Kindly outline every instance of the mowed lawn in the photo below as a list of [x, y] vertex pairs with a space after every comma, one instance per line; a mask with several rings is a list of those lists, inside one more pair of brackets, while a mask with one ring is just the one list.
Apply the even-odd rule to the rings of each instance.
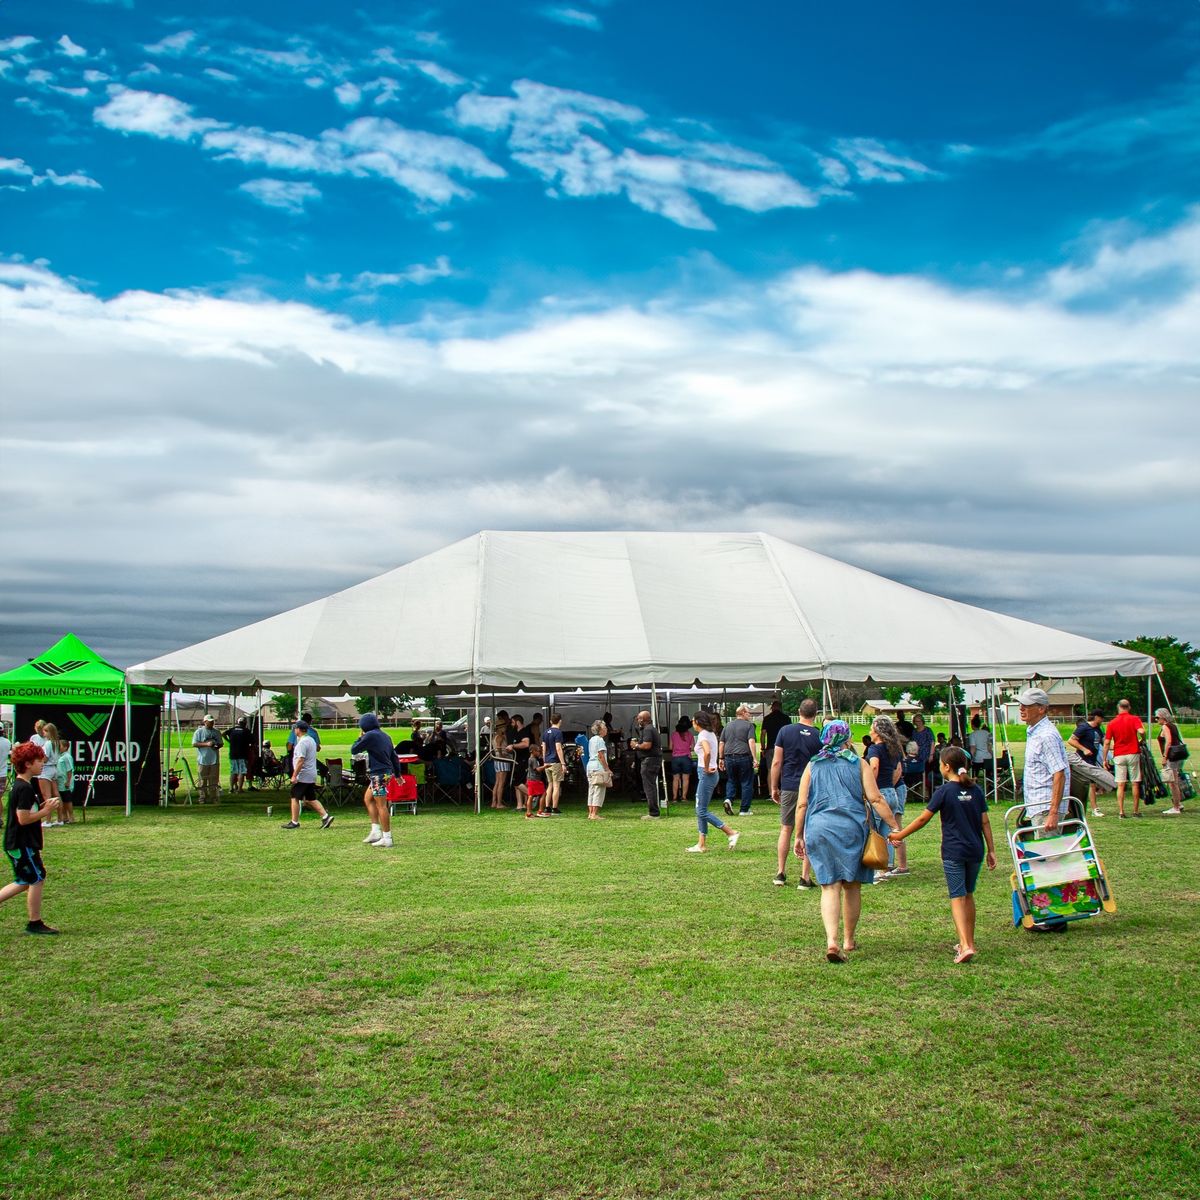
[[1200, 1190], [1197, 1125], [1200, 815], [1096, 823], [1120, 912], [1076, 924], [1066, 936], [1037, 936], [1011, 928], [1007, 866], [981, 880], [979, 959], [956, 968], [935, 824], [909, 842], [914, 875], [866, 890], [859, 951], [845, 967], [825, 963], [817, 893], [771, 886], [777, 810], [760, 802], [736, 853], [683, 854], [696, 832], [688, 810], [651, 825], [632, 802], [613, 800], [604, 823], [586, 823], [575, 797], [562, 819], [527, 822], [510, 813], [433, 810], [398, 819], [393, 851], [364, 848], [362, 810], [344, 809], [324, 833], [308, 815], [299, 833], [282, 833], [279, 797], [217, 808], [93, 812], [85, 825], [47, 831], [46, 917], [65, 931], [58, 940], [24, 937], [22, 901], [0, 907], [0, 1006], [5, 1083], [0, 1093], [0, 1195], [39, 1197], [989, 1197], [1194, 1197]]

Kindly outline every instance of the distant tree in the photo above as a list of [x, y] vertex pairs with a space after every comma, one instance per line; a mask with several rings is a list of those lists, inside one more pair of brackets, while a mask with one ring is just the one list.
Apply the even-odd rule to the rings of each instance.
[[[883, 698], [892, 704], [897, 704], [907, 696], [915, 703], [919, 703], [925, 712], [933, 713], [940, 704], [944, 704], [949, 700], [950, 685], [937, 684], [931, 685], [923, 684], [906, 687], [889, 686], [881, 689]], [[953, 687], [955, 703], [960, 704], [964, 702], [964, 692], [962, 686], [955, 683]]]
[[[1158, 663], [1164, 686], [1173, 706], [1195, 707], [1200, 699], [1200, 651], [1187, 642], [1168, 636], [1145, 636], [1113, 644], [1153, 657]], [[1088, 709], [1097, 708], [1109, 716], [1116, 712], [1116, 703], [1123, 698], [1129, 699], [1137, 712], [1142, 710], [1138, 702], [1145, 693], [1145, 680], [1140, 678], [1112, 676], [1085, 679], [1083, 683]], [[1162, 698], [1155, 684], [1152, 708], [1159, 705]]]
[[364, 696], [354, 699], [355, 707], [361, 716], [374, 711], [380, 718], [385, 719], [392, 716], [402, 708], [409, 707], [412, 698], [406, 696], [380, 695], [378, 696]]
[[444, 717], [444, 710], [438, 705], [438, 697], [434, 695], [429, 695], [424, 698], [424, 706], [429, 715], [435, 719]]
[[811, 685], [800, 689], [785, 689], [779, 693], [784, 713], [794, 717], [798, 712], [800, 704], [805, 699], [814, 699], [821, 703], [821, 692], [819, 688]]
[[290, 722], [295, 720], [298, 712], [298, 701], [296, 697], [286, 694], [278, 694], [271, 702], [277, 717], [281, 721]]

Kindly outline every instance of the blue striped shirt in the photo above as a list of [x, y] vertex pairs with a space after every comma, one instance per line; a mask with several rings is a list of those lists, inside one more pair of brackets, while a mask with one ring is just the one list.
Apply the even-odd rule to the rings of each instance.
[[1023, 776], [1023, 788], [1025, 808], [1028, 815], [1034, 817], [1049, 813], [1052, 799], [1054, 776], [1061, 771], [1065, 773], [1060, 812], [1064, 812], [1070, 787], [1070, 770], [1062, 737], [1047, 715], [1027, 730], [1026, 751]]

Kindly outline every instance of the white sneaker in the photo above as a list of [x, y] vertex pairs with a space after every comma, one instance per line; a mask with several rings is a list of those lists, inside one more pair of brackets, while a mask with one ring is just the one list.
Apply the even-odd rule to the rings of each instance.
[[1177, 816], [1181, 815], [1181, 809], [1172, 807], [1162, 811], [1162, 816]]
[[373, 828], [366, 838], [362, 839], [364, 844], [376, 844], [383, 836], [381, 831]]
[[733, 833], [728, 840], [728, 848], [730, 851], [734, 850], [739, 840], [740, 840], [741, 833]]
[[1090, 814], [1094, 817], [1103, 817], [1104, 813], [1097, 809], [1093, 809]]
[[686, 852], [691, 853], [701, 853], [705, 852], [706, 848], [698, 844], [696, 844], [686, 848]]
[[392, 836], [389, 832], [388, 834], [381, 834], [379, 838], [371, 844], [378, 848], [391, 848], [393, 845]]

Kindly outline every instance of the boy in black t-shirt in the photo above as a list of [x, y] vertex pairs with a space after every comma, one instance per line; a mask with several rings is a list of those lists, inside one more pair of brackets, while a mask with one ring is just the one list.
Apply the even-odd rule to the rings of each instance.
[[35, 744], [26, 741], [12, 750], [12, 764], [16, 777], [8, 799], [3, 840], [5, 856], [13, 872], [14, 881], [0, 889], [0, 904], [23, 891], [27, 897], [28, 920], [26, 930], [29, 934], [54, 935], [60, 931], [45, 924], [41, 917], [41, 897], [46, 872], [40, 856], [43, 843], [42, 822], [53, 817], [60, 803], [57, 798], [41, 800], [36, 786], [32, 781], [46, 759], [45, 752]]
[[951, 747], [941, 753], [940, 770], [945, 783], [934, 792], [924, 811], [904, 828], [889, 835], [889, 840], [897, 844], [929, 822], [935, 812], [940, 814], [942, 830], [942, 857], [953, 917], [959, 937], [954, 960], [956, 964], [968, 962], [976, 953], [974, 938], [976, 912], [974, 898], [975, 885], [985, 854], [989, 871], [996, 868], [996, 856], [983, 792], [970, 780], [968, 755], [961, 748]]

